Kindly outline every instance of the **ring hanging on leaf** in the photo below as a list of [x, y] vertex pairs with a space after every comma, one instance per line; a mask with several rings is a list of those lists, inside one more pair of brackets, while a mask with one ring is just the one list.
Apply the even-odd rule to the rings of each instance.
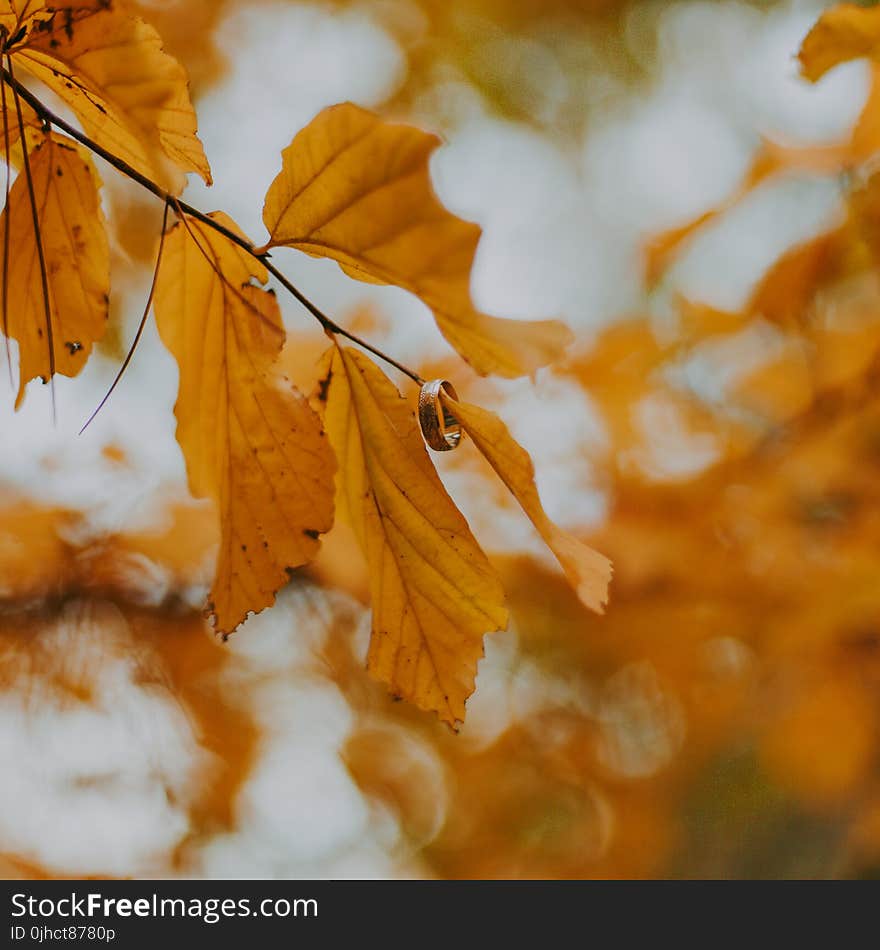
[[440, 379], [427, 382], [422, 386], [419, 397], [418, 416], [423, 436], [429, 447], [436, 451], [448, 451], [457, 447], [461, 439], [461, 426], [453, 414], [441, 403], [441, 390], [456, 401], [458, 397], [453, 385], [447, 381]]

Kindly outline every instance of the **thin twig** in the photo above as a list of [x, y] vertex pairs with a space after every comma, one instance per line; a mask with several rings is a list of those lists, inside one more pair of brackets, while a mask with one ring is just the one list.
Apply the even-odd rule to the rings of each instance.
[[107, 402], [121, 379], [131, 361], [143, 333], [155, 293], [165, 240], [169, 207], [169, 203], [165, 202], [160, 239], [154, 271], [148, 295], [140, 322], [133, 341], [117, 374], [107, 392], [99, 404], [79, 431], [81, 436]]
[[262, 263], [273, 276], [322, 323], [323, 328], [330, 333], [341, 336], [356, 344], [390, 365], [409, 378], [419, 386], [423, 385], [425, 381], [415, 372], [358, 336], [346, 330], [322, 314], [301, 293], [270, 261], [268, 252], [258, 255], [252, 248], [248, 248], [248, 252]]
[[[19, 90], [19, 85], [14, 77], [11, 57], [7, 54], [7, 67], [14, 98], [22, 148], [24, 168], [31, 208], [35, 240], [38, 256], [43, 298], [49, 361], [49, 383], [51, 391], [52, 414], [53, 422], [57, 419], [55, 388], [55, 367], [54, 336], [52, 324], [48, 277], [35, 192], [28, 151]], [[26, 381], [21, 380], [20, 385]]]
[[7, 56], [10, 69], [0, 67], [0, 77], [47, 122], [66, 133], [107, 162], [118, 171], [166, 203], [172, 203], [184, 213], [221, 234], [263, 265], [272, 276], [307, 310], [316, 318], [326, 332], [344, 337], [395, 368], [421, 386], [425, 382], [417, 373], [361, 338], [340, 326], [322, 311], [297, 288], [273, 263], [267, 250], [261, 253], [245, 238], [226, 227], [205, 213], [172, 195], [151, 179], [106, 149], [47, 108], [33, 93], [15, 79], [11, 71], [11, 62]]

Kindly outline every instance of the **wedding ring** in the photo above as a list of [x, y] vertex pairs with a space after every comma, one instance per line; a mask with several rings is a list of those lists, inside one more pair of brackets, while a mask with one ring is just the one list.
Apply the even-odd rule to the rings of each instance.
[[427, 382], [422, 386], [419, 396], [418, 413], [419, 421], [424, 440], [430, 448], [436, 451], [448, 451], [457, 447], [461, 439], [461, 426], [453, 414], [442, 403], [440, 392], [444, 392], [454, 400], [458, 399], [457, 393], [451, 383], [440, 379]]

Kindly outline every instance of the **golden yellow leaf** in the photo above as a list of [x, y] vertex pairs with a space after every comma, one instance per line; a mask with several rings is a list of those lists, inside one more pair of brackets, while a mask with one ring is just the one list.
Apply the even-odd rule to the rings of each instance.
[[210, 169], [197, 134], [197, 119], [190, 101], [186, 74], [182, 66], [163, 50], [161, 39], [152, 27], [109, 0], [88, 2], [53, 4], [51, 9], [38, 9], [22, 22], [28, 32], [11, 48], [13, 60], [43, 82], [73, 110], [89, 137], [140, 172], [159, 181], [177, 194], [183, 188], [182, 172], [195, 171], [210, 185]]
[[543, 509], [534, 480], [534, 467], [529, 455], [513, 438], [502, 420], [492, 412], [453, 399], [445, 391], [440, 397], [448, 402], [448, 407], [480, 451], [514, 496], [562, 567], [570, 583], [584, 604], [595, 611], [602, 613], [608, 598], [608, 588], [612, 574], [612, 565], [608, 559], [554, 524]]
[[481, 229], [453, 215], [442, 206], [431, 187], [428, 159], [441, 140], [411, 126], [386, 123], [376, 116], [347, 102], [322, 111], [293, 141], [283, 153], [282, 169], [267, 193], [262, 217], [271, 236], [268, 246], [292, 246], [313, 256], [335, 259], [351, 277], [368, 282], [397, 285], [417, 295], [431, 309], [444, 336], [479, 373], [514, 377], [529, 374], [560, 356], [572, 335], [559, 321], [513, 321], [483, 314], [474, 307], [470, 293], [470, 275]]
[[[185, 458], [192, 494], [216, 501], [221, 521], [221, 544], [210, 607], [219, 630], [229, 633], [249, 614], [270, 605], [292, 569], [310, 560], [318, 550], [318, 536], [332, 527], [334, 458], [317, 416], [305, 400], [282, 375], [276, 364], [285, 336], [275, 295], [251, 283], [253, 278], [263, 284], [268, 276], [264, 268], [227, 238], [195, 221], [177, 224], [166, 239], [155, 295], [155, 310], [160, 337], [179, 363], [180, 377], [176, 408], [177, 437]], [[229, 217], [217, 213], [213, 217], [227, 228], [238, 230]]]
[[20, 368], [19, 390], [16, 405], [21, 403], [27, 382], [38, 376], [47, 381], [53, 372], [75, 377], [84, 366], [94, 342], [104, 335], [108, 311], [109, 277], [109, 250], [98, 190], [101, 183], [87, 153], [70, 140], [54, 135], [46, 136], [42, 145], [29, 155], [49, 298], [49, 321], [47, 325], [43, 283], [26, 174], [20, 172], [10, 192], [9, 203], [0, 220], [0, 241], [8, 228], [9, 249], [6, 326], [7, 335], [18, 341]]
[[20, 127], [14, 111], [11, 94], [7, 88], [3, 87], [7, 97], [7, 107], [0, 110], [0, 154], [5, 154], [8, 148], [11, 156], [12, 152], [20, 137]]
[[[12, 166], [19, 169], [22, 163], [22, 154], [20, 146], [21, 131], [11, 90], [7, 87], [1, 87], [6, 100], [0, 99], [0, 155], [4, 155], [7, 149]], [[20, 102], [28, 149], [35, 149], [43, 140], [45, 132], [37, 114], [25, 101]]]
[[802, 73], [810, 82], [815, 82], [838, 64], [863, 57], [877, 58], [880, 53], [880, 8], [874, 7], [868, 8], [851, 4], [841, 4], [824, 12], [805, 38], [798, 54]]
[[385, 375], [367, 357], [351, 349], [335, 348], [321, 389], [326, 429], [339, 459], [339, 506], [353, 524], [370, 567], [373, 617], [367, 669], [396, 695], [436, 714], [453, 728], [465, 717], [465, 701], [473, 691], [478, 660], [483, 656], [483, 635], [506, 627], [507, 617], [504, 595], [499, 579], [472, 535], [465, 520], [445, 490], [427, 454], [412, 411]]
[[30, 16], [38, 10], [42, 9], [44, 5], [43, 0], [0, 0], [0, 27], [9, 35], [14, 35], [24, 16]]

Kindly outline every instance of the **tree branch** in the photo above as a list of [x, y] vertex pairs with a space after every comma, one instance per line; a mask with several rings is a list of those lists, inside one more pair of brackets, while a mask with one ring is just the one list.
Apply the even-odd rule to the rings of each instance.
[[273, 263], [268, 252], [261, 253], [245, 238], [225, 227], [205, 213], [170, 194], [155, 182], [106, 149], [46, 107], [37, 97], [14, 77], [10, 70], [0, 65], [0, 78], [13, 90], [14, 94], [29, 104], [45, 122], [63, 131], [124, 175], [163, 201], [166, 205], [171, 204], [187, 215], [218, 232], [262, 264], [268, 271], [321, 325], [327, 334], [343, 336], [393, 367], [419, 385], [425, 382], [417, 373], [366, 341], [340, 326], [323, 312], [296, 287]]

